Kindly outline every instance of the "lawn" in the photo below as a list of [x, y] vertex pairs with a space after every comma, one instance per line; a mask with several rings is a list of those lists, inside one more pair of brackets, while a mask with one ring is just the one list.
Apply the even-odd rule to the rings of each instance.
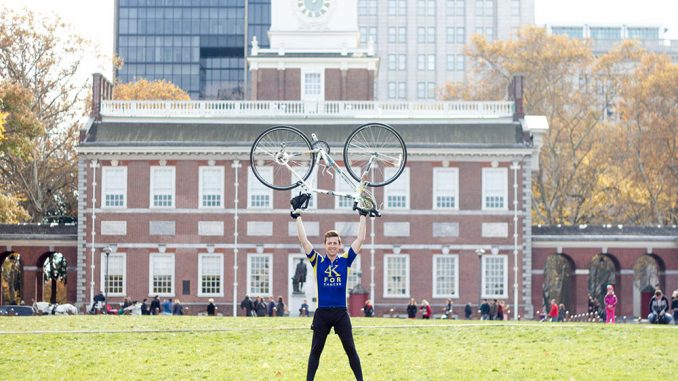
[[[218, 380], [301, 380], [305, 378], [306, 362], [311, 341], [310, 318], [274, 318], [103, 316], [0, 317], [0, 380], [62, 379], [67, 380], [203, 379]], [[353, 318], [354, 334], [366, 380], [647, 380], [675, 379], [675, 344], [678, 339], [678, 327], [631, 324], [608, 325], [588, 323], [480, 322]], [[338, 338], [332, 333], [325, 348], [316, 380], [352, 380], [352, 374]]]

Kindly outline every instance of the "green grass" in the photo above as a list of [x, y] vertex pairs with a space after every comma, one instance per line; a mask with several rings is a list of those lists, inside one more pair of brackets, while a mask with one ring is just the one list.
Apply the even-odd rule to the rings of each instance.
[[[0, 380], [62, 379], [67, 380], [201, 379], [218, 380], [300, 380], [305, 378], [306, 363], [311, 340], [310, 319], [296, 318], [239, 318], [115, 316], [0, 317]], [[675, 379], [675, 344], [678, 339], [678, 327], [631, 324], [610, 325], [579, 323], [518, 323], [437, 321], [353, 318], [354, 335], [366, 380], [612, 380]], [[352, 380], [352, 373], [338, 338], [332, 333], [326, 345], [316, 380]]]

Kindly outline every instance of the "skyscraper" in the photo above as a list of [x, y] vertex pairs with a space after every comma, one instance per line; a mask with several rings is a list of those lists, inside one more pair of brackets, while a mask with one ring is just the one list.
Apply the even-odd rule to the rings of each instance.
[[[144, 78], [151, 80], [165, 79], [186, 90], [193, 99], [243, 99], [245, 54], [244, 44], [246, 32], [249, 40], [256, 34], [260, 47], [268, 47], [267, 32], [270, 26], [270, 0], [116, 0], [115, 32], [115, 51], [126, 63], [115, 75], [122, 84]], [[245, 26], [245, 17], [249, 20]]]
[[521, 26], [534, 23], [534, 0], [358, 0], [358, 22], [361, 34], [361, 43], [365, 47], [371, 38], [375, 43], [376, 55], [381, 61], [375, 92], [377, 100], [398, 100], [421, 101], [437, 99], [437, 91], [448, 81], [463, 81], [466, 76], [466, 67], [463, 52], [464, 45], [469, 44], [471, 35], [480, 34], [489, 40], [509, 39]]

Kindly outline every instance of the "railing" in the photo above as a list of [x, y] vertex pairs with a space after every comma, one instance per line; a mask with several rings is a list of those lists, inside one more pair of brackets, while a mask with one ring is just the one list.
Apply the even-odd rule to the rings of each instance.
[[296, 101], [102, 101], [101, 114], [106, 117], [154, 117], [177, 118], [187, 117], [208, 118], [231, 118], [254, 117], [258, 118], [277, 117], [313, 117], [322, 118], [327, 117], [342, 118], [370, 117], [419, 118], [452, 118], [503, 117], [512, 116], [514, 111], [514, 103], [505, 101], [487, 102], [396, 102], [350, 101], [307, 102]]

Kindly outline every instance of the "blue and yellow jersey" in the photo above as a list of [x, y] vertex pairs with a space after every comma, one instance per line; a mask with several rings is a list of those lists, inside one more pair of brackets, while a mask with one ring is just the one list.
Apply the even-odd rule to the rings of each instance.
[[341, 307], [346, 308], [346, 293], [347, 283], [350, 267], [357, 255], [351, 247], [348, 251], [336, 256], [333, 262], [326, 256], [319, 255], [313, 248], [310, 253], [306, 254], [314, 270], [317, 288], [317, 293], [318, 307]]

